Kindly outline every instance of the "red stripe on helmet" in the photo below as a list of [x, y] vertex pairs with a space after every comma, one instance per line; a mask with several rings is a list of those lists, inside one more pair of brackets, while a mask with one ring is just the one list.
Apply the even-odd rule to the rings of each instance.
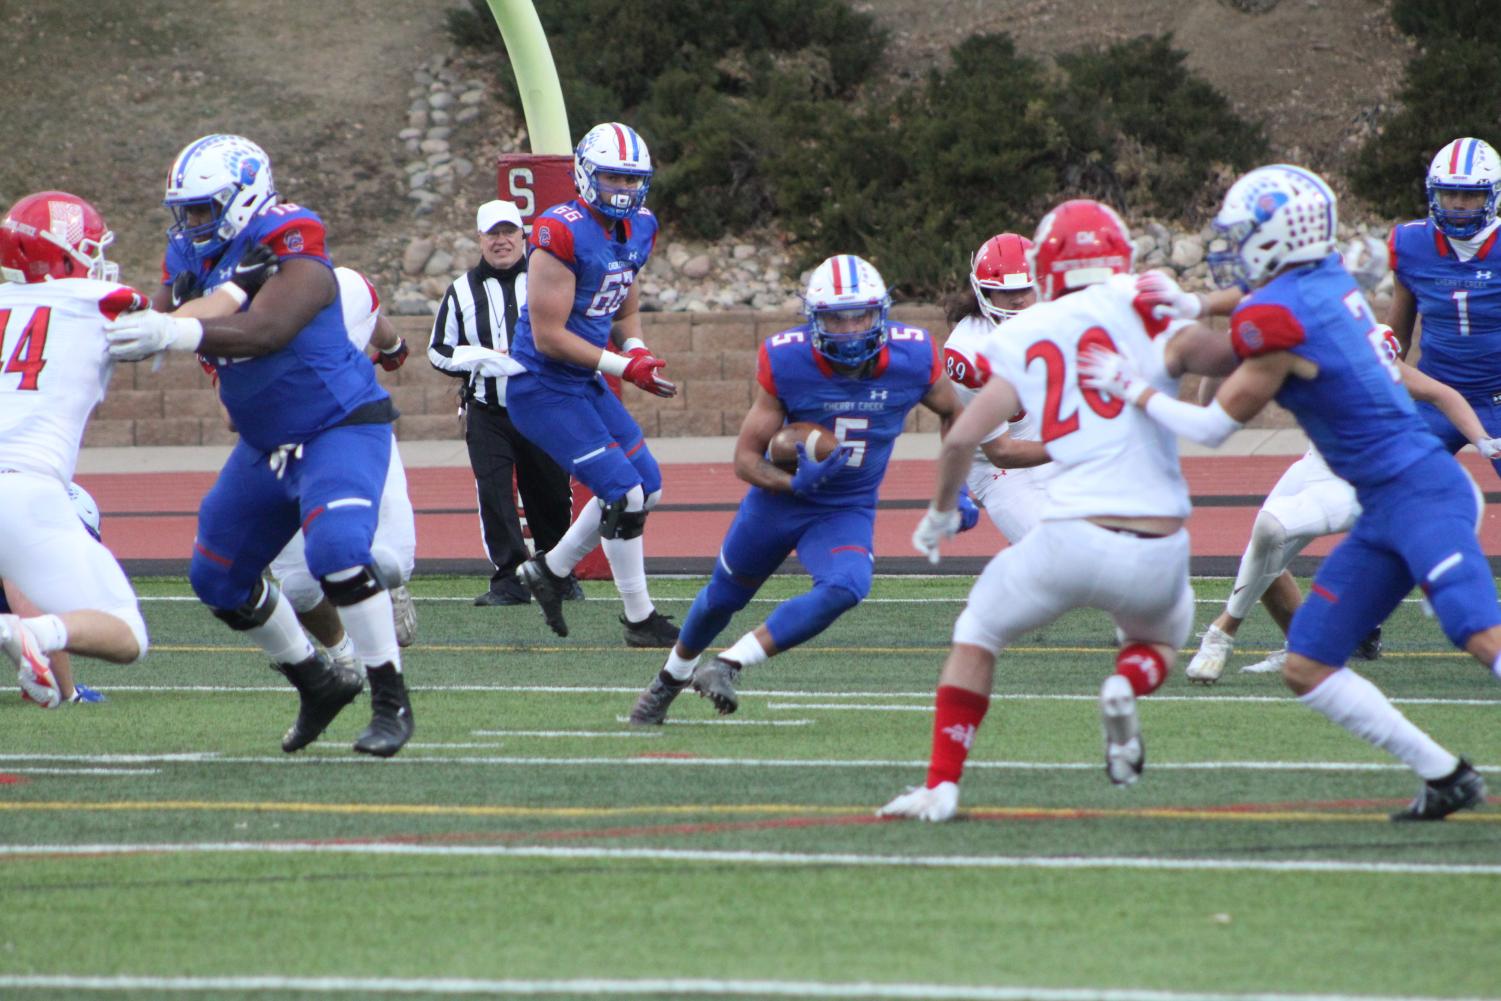
[[619, 155], [622, 163], [626, 162], [628, 158], [627, 153], [627, 138], [623, 129], [620, 125], [612, 123], [612, 127], [616, 135], [619, 148]]
[[842, 294], [843, 290], [838, 257], [831, 262], [831, 270], [833, 281], [833, 291], [835, 295]]
[[1455, 141], [1452, 146], [1451, 159], [1448, 172], [1452, 175], [1458, 173], [1458, 166], [1461, 149], [1463, 145], [1462, 141]]

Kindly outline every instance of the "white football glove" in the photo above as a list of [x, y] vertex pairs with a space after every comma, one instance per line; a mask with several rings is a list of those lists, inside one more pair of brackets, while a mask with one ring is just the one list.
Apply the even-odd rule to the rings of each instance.
[[194, 319], [180, 319], [151, 309], [124, 314], [105, 325], [109, 354], [116, 360], [139, 361], [165, 350], [197, 351], [204, 335], [201, 321]]
[[1136, 303], [1149, 307], [1152, 317], [1156, 319], [1168, 318], [1190, 320], [1197, 319], [1203, 311], [1204, 302], [1200, 296], [1183, 291], [1173, 278], [1161, 272], [1153, 271], [1136, 276]]
[[913, 787], [895, 798], [877, 811], [877, 817], [908, 817], [930, 822], [943, 822], [952, 819], [957, 813], [959, 786], [953, 782], [944, 782], [934, 787]]
[[1136, 373], [1126, 358], [1114, 352], [1099, 348], [1095, 348], [1081, 356], [1079, 364], [1081, 386], [1101, 392], [1130, 403], [1138, 403], [1152, 387]]
[[1489, 460], [1493, 460], [1501, 455], [1501, 437], [1495, 438], [1486, 438], [1474, 443], [1482, 456]]
[[936, 565], [940, 560], [939, 546], [942, 542], [953, 537], [960, 530], [961, 516], [958, 510], [942, 511], [936, 510], [931, 504], [913, 533], [912, 542], [917, 551], [926, 555], [930, 563]]

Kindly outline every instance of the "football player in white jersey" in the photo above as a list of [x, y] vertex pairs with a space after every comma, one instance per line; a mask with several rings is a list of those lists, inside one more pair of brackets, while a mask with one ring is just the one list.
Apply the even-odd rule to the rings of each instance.
[[[913, 536], [914, 545], [936, 562], [940, 545], [957, 529], [956, 498], [979, 442], [1001, 421], [1023, 408], [1040, 419], [1042, 441], [1057, 470], [1048, 481], [1048, 507], [1035, 529], [989, 562], [954, 627], [953, 644], [939, 681], [930, 767], [926, 783], [897, 797], [878, 813], [940, 822], [955, 816], [963, 764], [989, 705], [996, 654], [1014, 640], [1077, 607], [1094, 607], [1110, 612], [1122, 640], [1113, 671], [1100, 690], [1107, 776], [1119, 786], [1137, 781], [1145, 761], [1135, 700], [1162, 685], [1192, 624], [1193, 597], [1188, 580], [1189, 542], [1184, 526], [1190, 507], [1174, 436], [1139, 420], [1130, 406], [1078, 385], [1080, 353], [1107, 343], [1131, 357], [1157, 388], [1175, 396], [1179, 371], [1163, 350], [1187, 323], [1159, 318], [1157, 308], [1185, 296], [1171, 280], [1155, 273], [1132, 278], [1133, 248], [1126, 227], [1114, 211], [1095, 201], [1073, 200], [1054, 209], [1039, 225], [1031, 255], [1043, 302], [1006, 323], [1005, 336], [992, 339], [987, 355], [992, 377], [964, 411], [943, 443], [934, 498]], [[1233, 356], [1223, 348], [1222, 373], [1233, 367]], [[1212, 359], [1194, 358], [1200, 369], [1214, 370]]]
[[124, 312], [145, 308], [146, 298], [117, 282], [118, 268], [104, 259], [104, 250], [114, 238], [93, 206], [75, 195], [49, 190], [24, 197], [0, 221], [0, 273], [8, 283], [0, 286], [0, 355], [9, 359], [0, 375], [0, 507], [12, 521], [11, 530], [0, 535], [0, 578], [20, 589], [43, 614], [34, 616], [0, 615], [0, 649], [15, 663], [24, 696], [47, 709], [61, 705], [63, 693], [48, 656], [59, 649], [123, 664], [139, 659], [148, 647], [146, 630], [134, 592], [115, 558], [81, 524], [67, 493], [88, 417], [104, 395], [113, 368], [103, 325]]
[[[991, 375], [985, 349], [991, 338], [1006, 336], [1003, 324], [1037, 303], [1035, 283], [1028, 257], [1032, 242], [1012, 232], [993, 235], [973, 254], [969, 279], [972, 295], [965, 295], [950, 308], [947, 319], [954, 324], [944, 346], [945, 371], [962, 403], [969, 405]], [[987, 514], [1009, 543], [1015, 543], [1038, 522], [1046, 496], [1045, 479], [1051, 472], [1036, 416], [1021, 410], [990, 432], [981, 442], [965, 482], [972, 498]]]
[[[417, 624], [416, 609], [408, 586], [414, 567], [416, 543], [414, 514], [409, 497], [404, 467], [394, 440], [372, 548], [379, 573], [389, 586], [399, 645], [406, 648], [415, 640]], [[268, 567], [306, 629], [323, 645], [337, 665], [353, 668], [357, 666], [353, 645], [320, 585], [307, 568], [303, 534], [298, 531]], [[379, 294], [365, 276], [349, 267], [334, 268], [345, 327], [351, 341], [361, 352], [372, 353], [372, 361], [387, 371], [397, 371], [408, 358], [408, 347], [388, 319], [381, 313]], [[240, 298], [223, 286], [206, 297], [180, 304], [174, 314], [202, 319], [234, 314], [241, 306]], [[251, 296], [266, 276], [256, 275]]]

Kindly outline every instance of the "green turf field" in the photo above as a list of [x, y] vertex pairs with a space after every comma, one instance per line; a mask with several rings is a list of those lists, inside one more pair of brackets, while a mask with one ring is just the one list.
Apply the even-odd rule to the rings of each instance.
[[[189, 599], [183, 581], [140, 581], [155, 648], [134, 668], [79, 662], [79, 679], [108, 693], [109, 703], [42, 712], [11, 695], [0, 706], [0, 998], [551, 996], [915, 997], [1145, 1001], [1203, 997], [1501, 997], [1501, 810], [1491, 806], [1438, 824], [1393, 825], [1384, 818], [1417, 791], [1408, 772], [1296, 703], [1274, 677], [1236, 673], [1274, 645], [1266, 615], [1255, 613], [1224, 681], [1207, 690], [1177, 675], [1142, 707], [1149, 767], [1136, 787], [1116, 790], [1104, 777], [1095, 693], [1111, 662], [1112, 628], [1102, 614], [1075, 613], [1002, 656], [995, 701], [970, 757], [960, 821], [941, 826], [874, 821], [873, 809], [924, 776], [933, 686], [966, 580], [879, 579], [871, 599], [813, 644], [746, 673], [740, 713], [722, 723], [691, 693], [679, 699], [668, 727], [637, 732], [622, 721], [662, 657], [624, 648], [610, 586], [589, 584], [589, 602], [565, 606], [574, 631], [566, 641], [548, 634], [535, 608], [471, 608], [475, 580], [419, 579], [420, 644], [407, 653], [417, 735], [397, 759], [374, 762], [348, 750], [369, 714], [363, 697], [309, 751], [286, 757], [277, 747], [296, 700], [262, 658]], [[1387, 626], [1387, 656], [1359, 667], [1442, 742], [1473, 759], [1501, 789], [1501, 688], [1408, 602]], [[652, 590], [679, 620], [699, 582], [658, 580]], [[1229, 582], [1200, 582], [1199, 628], [1213, 616]], [[727, 644], [772, 607], [756, 603], [721, 637]], [[763, 596], [786, 596], [802, 585], [777, 579]]]

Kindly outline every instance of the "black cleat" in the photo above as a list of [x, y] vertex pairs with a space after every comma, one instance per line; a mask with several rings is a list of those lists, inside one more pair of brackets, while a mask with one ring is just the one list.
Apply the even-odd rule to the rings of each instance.
[[403, 676], [393, 664], [366, 669], [371, 687], [372, 717], [370, 723], [352, 747], [357, 752], [385, 758], [395, 755], [413, 734], [413, 719], [410, 703]]
[[521, 605], [530, 603], [531, 596], [526, 586], [513, 574], [498, 581], [492, 581], [488, 590], [474, 599], [473, 605], [484, 607]]
[[541, 608], [546, 624], [560, 637], [568, 636], [568, 627], [562, 613], [562, 604], [568, 591], [568, 578], [554, 575], [547, 566], [544, 557], [539, 555], [525, 562], [517, 569], [518, 576], [526, 586]]
[[626, 644], [631, 647], [642, 648], [669, 648], [675, 644], [679, 636], [680, 629], [671, 623], [670, 618], [653, 610], [647, 618], [639, 622], [630, 622], [622, 615], [620, 621], [624, 628], [624, 636]]
[[741, 665], [720, 656], [694, 670], [690, 685], [700, 696], [709, 698], [720, 715], [732, 715], [738, 709], [738, 697], [734, 685], [742, 671]]
[[1353, 654], [1354, 658], [1365, 661], [1373, 661], [1379, 659], [1383, 651], [1382, 634], [1382, 627], [1378, 624], [1357, 647]]
[[676, 680], [663, 671], [656, 676], [648, 687], [638, 697], [629, 718], [629, 722], [634, 725], [659, 725], [663, 724], [671, 703], [689, 685], [689, 679]]
[[1427, 821], [1442, 820], [1449, 814], [1485, 803], [1486, 790], [1484, 780], [1468, 761], [1461, 759], [1454, 772], [1444, 778], [1425, 782], [1413, 802], [1406, 808], [1391, 815], [1392, 821]]
[[582, 601], [587, 599], [578, 580], [574, 575], [570, 574], [567, 579], [568, 584], [568, 588], [564, 596], [563, 600], [568, 601]]
[[362, 690], [363, 683], [358, 671], [335, 667], [316, 654], [297, 664], [272, 664], [273, 668], [284, 676], [299, 692], [300, 704], [298, 717], [282, 738], [282, 751], [289, 753], [298, 751], [315, 741], [336, 717]]

